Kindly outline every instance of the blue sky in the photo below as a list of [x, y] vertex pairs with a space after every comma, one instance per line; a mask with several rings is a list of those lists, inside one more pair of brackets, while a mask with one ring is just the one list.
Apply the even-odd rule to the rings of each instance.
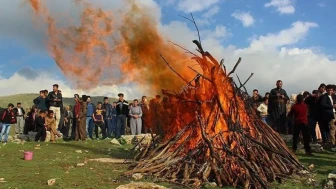
[[[336, 40], [334, 36], [336, 29], [334, 22], [336, 15], [336, 1], [332, 0], [213, 0], [206, 1], [194, 0], [176, 0], [160, 1], [147, 0], [141, 1], [142, 6], [155, 10], [151, 13], [153, 17], [158, 17], [159, 30], [169, 38], [189, 47], [188, 40], [196, 37], [194, 26], [189, 22], [179, 16], [192, 12], [200, 27], [201, 35], [205, 33], [204, 41], [206, 46], [219, 58], [224, 58], [232, 63], [240, 55], [247, 63], [239, 72], [246, 78], [251, 71], [259, 74], [249, 84], [249, 89], [257, 88], [264, 92], [272, 88], [276, 80], [283, 78], [288, 80], [284, 82], [290, 93], [296, 93], [302, 90], [312, 90], [320, 83], [333, 82], [333, 73], [324, 73], [335, 68]], [[4, 5], [0, 9], [1, 24], [0, 31], [0, 60], [1, 70], [0, 90], [6, 89], [8, 83], [27, 82], [27, 86], [20, 90], [6, 90], [5, 95], [21, 92], [37, 92], [41, 86], [36, 87], [36, 78], [40, 78], [41, 73], [45, 79], [43, 88], [50, 88], [50, 83], [62, 81], [66, 86], [68, 82], [63, 78], [62, 74], [46, 49], [45, 44], [47, 38], [42, 31], [35, 29], [32, 21], [33, 15], [29, 7], [22, 5], [23, 0], [4, 0]], [[102, 6], [106, 9], [115, 9], [123, 1], [117, 0], [104, 1], [100, 0], [93, 0], [95, 6]], [[121, 88], [127, 91], [132, 95], [136, 89], [130, 89], [125, 86], [111, 86], [102, 92], [113, 96]], [[53, 4], [50, 8], [60, 11], [62, 6], [71, 9], [73, 5], [67, 4], [62, 0], [53, 2], [46, 0], [47, 3]], [[307, 76], [307, 73], [316, 76], [324, 75], [323, 79], [317, 80]], [[40, 77], [29, 78], [33, 73]], [[65, 88], [71, 93], [71, 86]], [[91, 93], [97, 93], [94, 89]]]

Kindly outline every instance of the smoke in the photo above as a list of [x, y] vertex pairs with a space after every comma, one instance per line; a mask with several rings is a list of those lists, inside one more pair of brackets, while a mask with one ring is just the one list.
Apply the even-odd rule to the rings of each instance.
[[[41, 30], [47, 27], [46, 32], [48, 37], [46, 46], [51, 55], [73, 88], [80, 89], [91, 89], [99, 85], [114, 85], [135, 82], [150, 89], [150, 92], [158, 92], [163, 88], [168, 89], [179, 90], [184, 81], [175, 74], [167, 65], [160, 55], [165, 58], [166, 61], [173, 69], [182, 74], [185, 80], [190, 80], [194, 73], [187, 67], [194, 65], [194, 61], [190, 59], [190, 56], [177, 47], [167, 41], [158, 31], [158, 19], [149, 14], [152, 10], [148, 7], [143, 5], [139, 7], [138, 1], [125, 1], [125, 7], [121, 10], [105, 10], [83, 1], [77, 0], [73, 2], [79, 6], [79, 11], [70, 13], [62, 12], [57, 14], [62, 16], [55, 17], [42, 2], [38, 0], [29, 0], [29, 4], [34, 11], [33, 17], [35, 21], [43, 21], [44, 25], [37, 24]], [[76, 12], [80, 22], [71, 21], [71, 17]], [[200, 68], [194, 67], [197, 71]], [[67, 23], [63, 22], [67, 19]]]

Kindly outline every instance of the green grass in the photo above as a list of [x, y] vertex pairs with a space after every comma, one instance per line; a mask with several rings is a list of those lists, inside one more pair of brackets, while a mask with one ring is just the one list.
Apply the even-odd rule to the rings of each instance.
[[[77, 163], [84, 163], [86, 159], [97, 158], [126, 158], [132, 147], [131, 145], [125, 145], [121, 147], [117, 146], [111, 145], [108, 140], [100, 140], [102, 141], [73, 142], [43, 143], [27, 142], [22, 145], [21, 144], [9, 143], [4, 146], [1, 145], [0, 152], [0, 168], [1, 166], [0, 178], [5, 178], [6, 183], [0, 183], [0, 188], [16, 188], [20, 189], [43, 188], [83, 188], [87, 189], [100, 188], [115, 188], [119, 185], [129, 183], [129, 179], [124, 177], [120, 177], [120, 174], [127, 169], [128, 165], [94, 162], [88, 161], [83, 167], [76, 167]], [[282, 183], [272, 183], [270, 188], [282, 188], [297, 189], [304, 188], [306, 189], [321, 188], [321, 184], [327, 177], [328, 173], [336, 169], [336, 164], [335, 153], [327, 151], [322, 153], [317, 153], [312, 157], [306, 156], [298, 153], [298, 157], [303, 164], [307, 166], [311, 164], [315, 165], [314, 171], [316, 175], [314, 179], [318, 181], [318, 186], [310, 186], [306, 184], [306, 178], [301, 178], [296, 176], [294, 180], [287, 180]], [[23, 151], [34, 151], [34, 157], [32, 161], [23, 161]], [[51, 186], [47, 186], [47, 179], [56, 179], [55, 185]], [[179, 186], [172, 186], [166, 183], [159, 183], [172, 188], [182, 188]], [[40, 144], [40, 149], [34, 149], [37, 144]], [[76, 150], [82, 150], [83, 153], [76, 153]]]

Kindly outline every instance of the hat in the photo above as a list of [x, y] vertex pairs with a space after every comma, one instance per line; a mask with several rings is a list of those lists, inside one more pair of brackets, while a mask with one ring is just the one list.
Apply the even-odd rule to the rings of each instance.
[[123, 93], [119, 93], [118, 96], [118, 97], [122, 97], [120, 96], [124, 97], [124, 94]]

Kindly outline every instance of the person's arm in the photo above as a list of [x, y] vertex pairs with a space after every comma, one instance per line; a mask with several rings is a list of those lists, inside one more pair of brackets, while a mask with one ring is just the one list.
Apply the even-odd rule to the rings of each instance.
[[292, 117], [294, 114], [294, 106], [292, 106], [291, 109], [288, 114], [288, 117]]
[[38, 106], [38, 105], [40, 102], [40, 97], [38, 97], [33, 100], [34, 105]]
[[284, 94], [283, 93], [284, 97], [283, 99], [285, 100], [289, 100], [289, 96], [287, 94], [285, 90], [283, 90]]
[[54, 102], [55, 99], [54, 98], [51, 92], [49, 92], [47, 97], [47, 101], [50, 102]]
[[327, 102], [329, 97], [325, 95], [321, 96], [320, 106], [324, 109], [328, 110], [332, 110], [334, 108], [333, 105], [332, 105]]
[[22, 114], [25, 115], [26, 113], [23, 107], [22, 109]]
[[140, 108], [140, 115], [139, 113], [138, 117], [141, 118], [143, 113], [142, 111], [142, 108], [140, 106], [139, 110]]

